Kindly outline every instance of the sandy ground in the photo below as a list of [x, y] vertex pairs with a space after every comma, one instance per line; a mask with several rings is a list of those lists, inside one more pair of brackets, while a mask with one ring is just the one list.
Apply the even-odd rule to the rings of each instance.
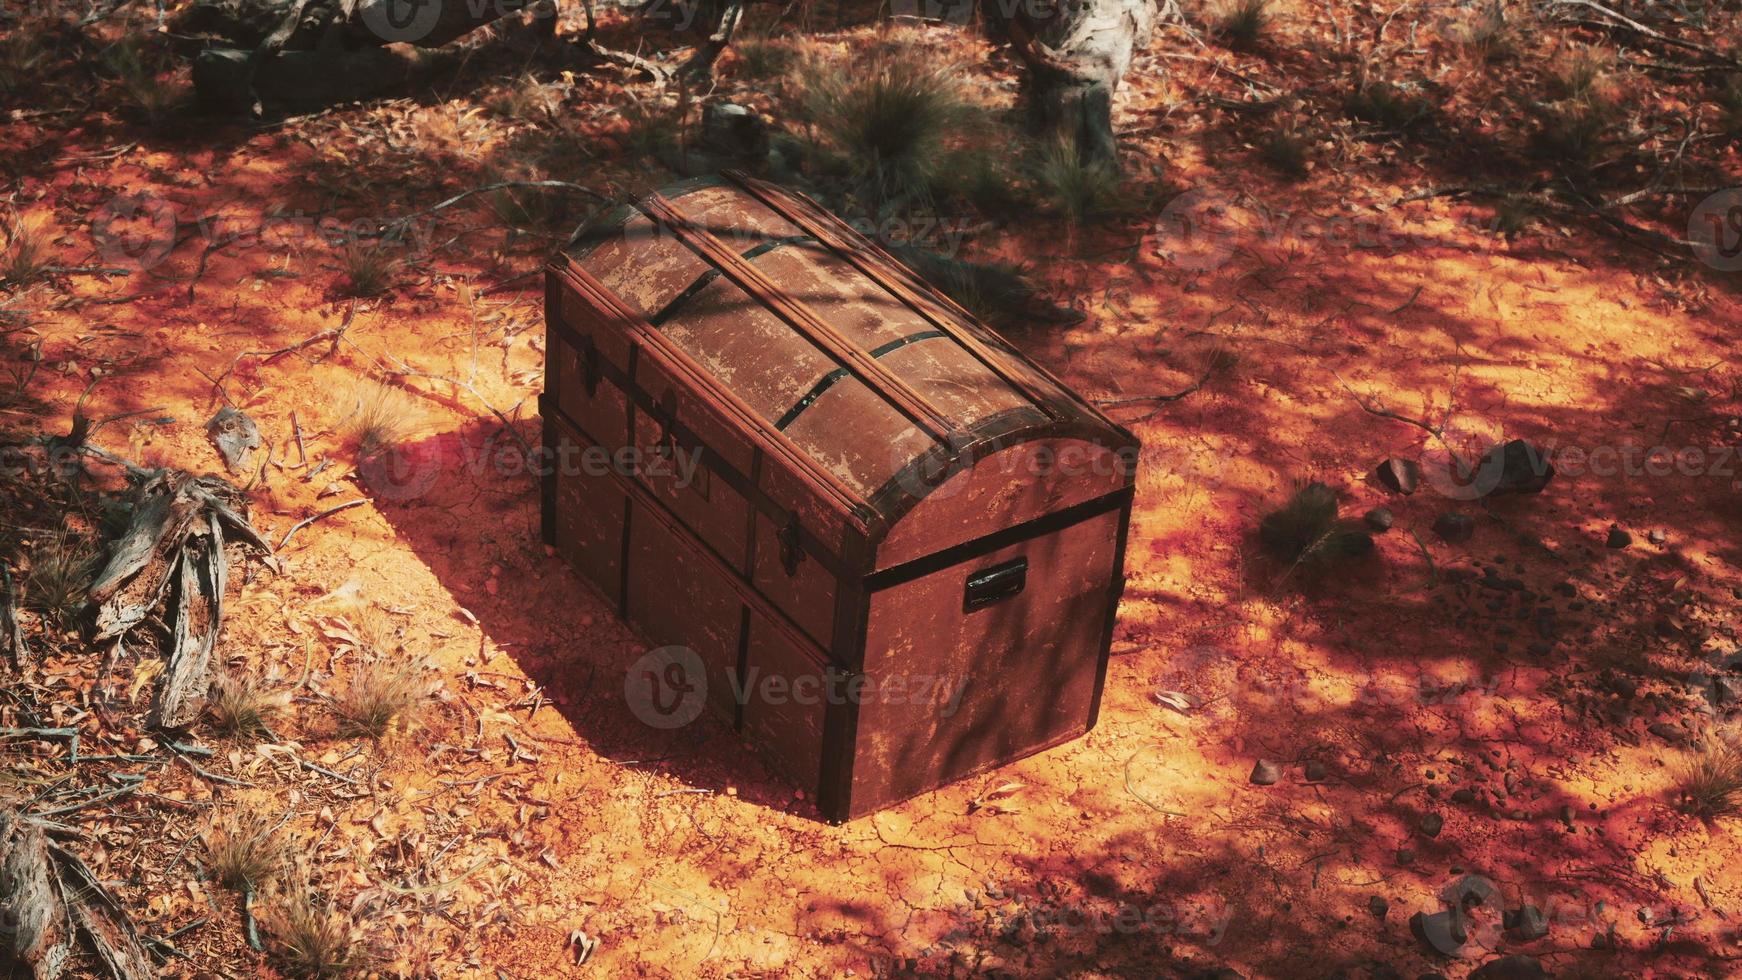
[[[30, 164], [21, 211], [57, 226], [64, 265], [139, 263], [93, 242], [92, 223], [114, 212], [185, 223], [162, 263], [125, 278], [71, 277], [31, 295], [44, 362], [30, 414], [57, 429], [92, 379], [87, 415], [151, 411], [100, 429], [96, 443], [142, 460], [220, 471], [202, 424], [227, 399], [259, 422], [274, 461], [252, 489], [256, 519], [275, 542], [294, 522], [356, 497], [367, 501], [301, 531], [283, 551], [284, 573], [247, 583], [224, 641], [227, 656], [327, 686], [349, 670], [340, 621], [362, 600], [384, 610], [405, 650], [428, 658], [439, 692], [412, 729], [373, 745], [331, 736], [310, 697], [281, 735], [356, 783], [311, 780], [292, 792], [197, 788], [201, 801], [287, 808], [328, 890], [372, 901], [369, 929], [396, 969], [459, 976], [1069, 975], [1170, 977], [1223, 966], [1264, 977], [1461, 975], [1503, 951], [1532, 953], [1560, 976], [1736, 976], [1742, 969], [1740, 825], [1686, 818], [1669, 805], [1676, 739], [1720, 724], [1693, 686], [1703, 666], [1736, 649], [1733, 616], [1742, 581], [1733, 339], [1742, 320], [1735, 279], [1546, 221], [1510, 240], [1487, 231], [1488, 211], [1445, 197], [1396, 204], [1436, 175], [1399, 167], [1384, 181], [1321, 172], [1297, 185], [1211, 162], [1143, 122], [1167, 83], [1142, 81], [1129, 94], [1135, 156], [1167, 170], [1152, 225], [1070, 233], [1045, 221], [1007, 230], [978, 253], [1016, 259], [1091, 315], [1080, 327], [1013, 333], [1016, 344], [1092, 397], [1181, 389], [1222, 349], [1236, 359], [1198, 392], [1132, 424], [1144, 443], [1123, 603], [1100, 725], [1082, 740], [836, 829], [712, 718], [670, 733], [638, 723], [621, 698], [623, 671], [647, 646], [539, 542], [536, 483], [511, 463], [517, 439], [536, 440], [543, 343], [536, 242], [508, 245], [483, 208], [456, 208], [412, 222], [427, 243], [388, 296], [346, 306], [333, 249], [289, 212], [379, 223], [469, 186], [463, 173], [373, 212], [330, 190], [353, 160], [370, 189], [389, 185], [409, 125], [473, 153], [461, 102], [347, 110], [292, 131], [236, 127], [160, 139], [56, 118], [10, 125], [3, 144]], [[1361, 399], [1471, 440], [1523, 437], [1554, 449], [1561, 472], [1542, 495], [1482, 505], [1433, 492], [1391, 497], [1366, 476], [1380, 459], [1432, 449], [1423, 431], [1363, 410]], [[1338, 488], [1349, 513], [1388, 505], [1397, 519], [1372, 560], [1321, 581], [1286, 580], [1258, 555], [1253, 531], [1263, 511], [1309, 477]], [[336, 434], [362, 377], [387, 378], [410, 393], [415, 471], [393, 488], [357, 480]], [[1457, 956], [1432, 957], [1406, 925], [1473, 875], [1498, 889]], [[212, 944], [242, 957], [235, 905], [198, 886], [137, 900], [155, 932], [216, 915]], [[1504, 936], [1494, 906], [1542, 908], [1550, 934], [1527, 944]], [[272, 751], [245, 742], [221, 751], [230, 773], [265, 773]], [[1474, 538], [1452, 546], [1428, 529], [1447, 510], [1476, 518]], [[263, 355], [335, 327], [351, 315], [342, 343]], [[571, 931], [601, 940], [586, 967], [575, 967]], [[1275, 786], [1248, 782], [1258, 758], [1282, 765]], [[970, 811], [970, 800], [1010, 782], [1001, 805]], [[1612, 522], [1634, 534], [1627, 550], [1603, 546]], [[225, 227], [268, 234], [221, 244]], [[1658, 446], [1693, 462], [1666, 466]]]

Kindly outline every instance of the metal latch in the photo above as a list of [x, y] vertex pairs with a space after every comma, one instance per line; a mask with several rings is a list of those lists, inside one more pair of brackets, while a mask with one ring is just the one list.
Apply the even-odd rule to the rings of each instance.
[[963, 603], [964, 612], [972, 612], [1020, 594], [1025, 589], [1028, 564], [1027, 557], [1022, 556], [971, 574], [966, 580]]

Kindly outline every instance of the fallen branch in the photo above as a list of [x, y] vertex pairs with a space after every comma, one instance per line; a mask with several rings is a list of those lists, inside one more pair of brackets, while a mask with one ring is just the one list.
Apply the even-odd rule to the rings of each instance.
[[1594, 0], [1555, 0], [1559, 5], [1584, 7], [1593, 11], [1608, 20], [1646, 37], [1668, 45], [1700, 53], [1727, 65], [1742, 67], [1742, 61], [1710, 46], [1670, 36], [1632, 19]]
[[[1175, 392], [1122, 397], [1095, 400], [1094, 405], [1103, 408], [1116, 408], [1139, 404], [1150, 404], [1161, 405], [1181, 400], [1202, 389], [1209, 380], [1228, 363], [1229, 359], [1225, 353], [1219, 350], [1212, 353], [1208, 365], [1202, 375], [1194, 382], [1184, 389]], [[1158, 409], [1131, 421], [1144, 421], [1161, 410]]]
[[278, 546], [278, 550], [282, 551], [288, 544], [293, 536], [300, 530], [334, 514], [367, 502], [366, 498], [361, 498], [348, 501], [304, 519], [288, 529]]
[[337, 352], [339, 344], [352, 324], [357, 306], [354, 301], [347, 305], [342, 321], [338, 326], [321, 331], [299, 342], [273, 350], [259, 351], [243, 351], [237, 354], [223, 372], [216, 377], [205, 376], [212, 382], [217, 393], [222, 395], [227, 403], [231, 401], [223, 392], [222, 383], [234, 373], [244, 358], [259, 357], [268, 362], [285, 355], [299, 352], [318, 343], [331, 342], [327, 353], [310, 363], [318, 363]]
[[18, 618], [19, 601], [10, 565], [0, 561], [0, 648], [4, 649], [7, 658], [15, 669], [21, 669], [30, 659], [30, 652]]
[[154, 972], [132, 920], [80, 858], [51, 839], [51, 834], [65, 834], [69, 829], [37, 816], [0, 810], [0, 919], [8, 923], [10, 952], [32, 970], [37, 980], [56, 980], [69, 961], [75, 937], [83, 936], [108, 975], [119, 980], [149, 980]]

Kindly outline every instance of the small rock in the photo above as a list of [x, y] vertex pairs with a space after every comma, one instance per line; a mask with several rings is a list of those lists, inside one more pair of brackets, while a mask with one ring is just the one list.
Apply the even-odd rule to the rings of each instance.
[[1377, 919], [1383, 920], [1388, 915], [1389, 905], [1388, 900], [1379, 895], [1374, 895], [1370, 897], [1368, 904], [1368, 909], [1371, 915]]
[[1612, 524], [1608, 532], [1606, 544], [1609, 549], [1624, 549], [1630, 546], [1632, 542], [1631, 534], [1617, 525]]
[[1523, 440], [1512, 440], [1486, 453], [1478, 465], [1477, 478], [1479, 486], [1492, 480], [1494, 484], [1489, 493], [1496, 496], [1508, 494], [1535, 494], [1545, 488], [1555, 475], [1555, 468], [1544, 451]]
[[218, 411], [208, 422], [206, 431], [208, 436], [221, 455], [229, 472], [236, 473], [243, 467], [251, 453], [262, 445], [262, 437], [256, 425], [251, 418], [239, 410], [228, 406]]
[[702, 115], [702, 142], [710, 149], [732, 157], [749, 158], [767, 155], [769, 138], [766, 125], [758, 115], [744, 106], [728, 102], [718, 102], [705, 105]]
[[1374, 472], [1375, 479], [1388, 490], [1405, 495], [1412, 495], [1420, 485], [1420, 467], [1415, 461], [1397, 458], [1390, 458], [1380, 463]]
[[1369, 528], [1378, 533], [1384, 533], [1394, 526], [1394, 515], [1387, 507], [1375, 507], [1367, 512], [1364, 516], [1364, 521]]
[[1455, 955], [1468, 939], [1467, 930], [1460, 912], [1449, 910], [1433, 913], [1416, 912], [1409, 921], [1410, 933], [1424, 946], [1431, 951], [1447, 956]]
[[1443, 829], [1444, 819], [1439, 813], [1430, 811], [1422, 815], [1419, 824], [1419, 828], [1424, 835], [1430, 838], [1437, 838]]
[[1474, 803], [1475, 799], [1475, 791], [1467, 786], [1456, 790], [1451, 795], [1452, 802], [1464, 805], [1468, 805]]
[[1529, 942], [1545, 937], [1549, 931], [1549, 924], [1547, 918], [1537, 906], [1526, 904], [1518, 909], [1506, 912], [1504, 919], [1505, 928], [1516, 941]]
[[1397, 849], [1395, 856], [1398, 864], [1402, 866], [1411, 866], [1415, 861], [1416, 855], [1412, 849], [1406, 847]]
[[1650, 733], [1672, 744], [1681, 744], [1688, 740], [1686, 730], [1668, 722], [1661, 721], [1650, 724], [1647, 729]]
[[1280, 768], [1276, 763], [1266, 760], [1260, 759], [1256, 763], [1249, 778], [1253, 785], [1268, 786], [1277, 783], [1281, 776]]
[[1432, 529], [1436, 535], [1449, 543], [1461, 543], [1469, 540], [1473, 536], [1475, 521], [1467, 515], [1447, 512], [1440, 515], [1433, 523]]
[[1310, 782], [1318, 782], [1324, 780], [1327, 774], [1327, 769], [1324, 763], [1316, 759], [1307, 761], [1304, 767], [1304, 778]]
[[1667, 539], [1665, 532], [1654, 529], [1648, 533], [1648, 540], [1655, 545], [1661, 545], [1665, 543]]

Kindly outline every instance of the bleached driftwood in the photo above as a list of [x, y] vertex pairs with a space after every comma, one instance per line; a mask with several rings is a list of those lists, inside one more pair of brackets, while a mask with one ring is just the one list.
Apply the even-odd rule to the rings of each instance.
[[56, 824], [13, 811], [0, 811], [0, 920], [12, 925], [9, 953], [32, 971], [37, 980], [55, 980], [66, 966], [76, 938], [83, 936], [111, 976], [120, 980], [149, 980], [153, 971], [133, 921], [78, 856], [55, 841], [51, 835], [69, 831]]
[[166, 668], [155, 697], [149, 721], [156, 727], [175, 728], [192, 722], [202, 709], [209, 682], [209, 665], [222, 625], [223, 597], [228, 581], [227, 543], [237, 540], [269, 566], [276, 567], [271, 547], [248, 523], [242, 492], [222, 479], [164, 470], [144, 478], [135, 489], [131, 522], [88, 591], [96, 608], [94, 633], [97, 640], [119, 639], [148, 618], [159, 616], [171, 633]]

